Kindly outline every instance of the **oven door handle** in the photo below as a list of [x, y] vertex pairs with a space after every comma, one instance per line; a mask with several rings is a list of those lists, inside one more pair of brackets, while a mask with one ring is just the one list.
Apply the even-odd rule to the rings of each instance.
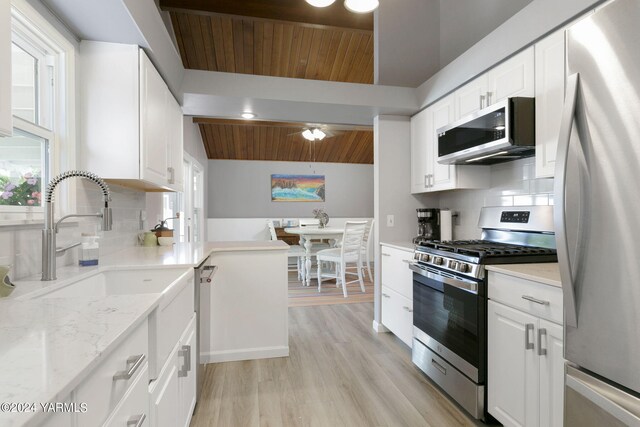
[[426, 269], [415, 263], [409, 264], [409, 268], [413, 271], [423, 276], [433, 280], [441, 282], [446, 284], [469, 292], [474, 294], [478, 294], [478, 284], [472, 281], [460, 278], [453, 278], [442, 275], [431, 271]]

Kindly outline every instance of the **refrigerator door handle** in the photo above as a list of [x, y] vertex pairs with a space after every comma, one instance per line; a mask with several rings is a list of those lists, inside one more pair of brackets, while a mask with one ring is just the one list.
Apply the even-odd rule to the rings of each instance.
[[577, 94], [579, 82], [579, 73], [568, 76], [565, 100], [558, 142], [555, 174], [554, 203], [556, 207], [554, 211], [554, 221], [556, 228], [556, 234], [557, 252], [562, 286], [564, 305], [565, 324], [577, 328], [577, 311], [575, 293], [572, 274], [572, 270], [567, 237], [566, 222], [565, 189], [567, 174], [567, 165], [571, 135], [575, 115]]
[[[622, 423], [629, 426], [640, 424], [640, 400], [634, 396], [586, 374], [574, 368], [567, 366], [565, 377], [565, 386], [573, 390], [581, 396], [590, 401], [591, 403]], [[565, 418], [565, 424], [571, 424]]]

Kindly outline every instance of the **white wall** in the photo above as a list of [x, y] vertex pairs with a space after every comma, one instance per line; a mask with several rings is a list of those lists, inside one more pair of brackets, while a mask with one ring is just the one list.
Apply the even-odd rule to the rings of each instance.
[[533, 0], [439, 0], [439, 19], [440, 23], [439, 42], [439, 63], [440, 69], [460, 55]]
[[[208, 160], [209, 185], [208, 189], [209, 201], [208, 217], [213, 218], [243, 218], [270, 217], [279, 218], [288, 217], [295, 218], [312, 216], [313, 209], [323, 208], [330, 217], [373, 217], [373, 165], [325, 163], [224, 160]], [[302, 174], [325, 175], [326, 202], [271, 202], [271, 174]]]
[[535, 161], [532, 157], [511, 162], [504, 163], [491, 166], [491, 188], [484, 190], [463, 190], [443, 192], [440, 196], [440, 208], [448, 208], [459, 213], [454, 226], [453, 239], [476, 239], [480, 237], [481, 231], [478, 227], [478, 220], [481, 207], [486, 206], [513, 206], [536, 205], [553, 205], [553, 178], [547, 178], [535, 179]]
[[439, 59], [440, 41], [440, 3], [436, 0], [403, 0], [399, 1], [381, 1], [379, 7], [374, 13], [374, 84], [395, 86], [416, 87], [440, 69]]

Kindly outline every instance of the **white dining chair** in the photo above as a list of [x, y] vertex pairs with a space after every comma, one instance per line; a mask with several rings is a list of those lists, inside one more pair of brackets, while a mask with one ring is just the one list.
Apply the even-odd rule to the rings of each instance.
[[375, 222], [375, 219], [373, 219], [367, 223], [364, 234], [363, 239], [361, 253], [361, 260], [362, 262], [361, 267], [364, 271], [366, 263], [366, 268], [368, 275], [370, 281], [373, 282], [372, 272], [371, 267], [370, 261], [371, 257], [370, 256], [372, 249], [373, 241], [372, 234]]
[[[347, 285], [350, 283], [359, 282], [361, 290], [364, 294], [365, 290], [361, 266], [362, 250], [362, 243], [367, 223], [366, 221], [347, 221], [345, 224], [341, 247], [320, 250], [316, 253], [318, 264], [317, 276], [318, 282], [318, 291], [321, 292], [322, 278], [332, 278], [336, 279], [336, 286], [342, 286], [344, 298], [347, 298]], [[333, 272], [323, 272], [322, 267], [324, 262], [335, 263], [335, 268]], [[346, 282], [346, 275], [357, 275], [358, 279], [350, 282]], [[348, 264], [354, 264], [355, 273], [347, 271], [349, 267]]]
[[[299, 282], [304, 278], [304, 267], [305, 269], [304, 257], [306, 253], [305, 248], [299, 245], [289, 245], [288, 258], [296, 258], [296, 268], [295, 270], [288, 267], [288, 272], [292, 271], [296, 271]], [[271, 240], [273, 241], [278, 240], [274, 225], [272, 220], [267, 220], [267, 224], [269, 231]]]

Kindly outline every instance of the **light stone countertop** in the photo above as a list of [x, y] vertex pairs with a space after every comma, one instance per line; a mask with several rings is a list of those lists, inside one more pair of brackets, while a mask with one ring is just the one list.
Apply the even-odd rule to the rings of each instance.
[[392, 241], [388, 242], [384, 241], [386, 242], [380, 242], [380, 246], [385, 246], [401, 250], [407, 251], [414, 252], [415, 248], [415, 244], [414, 244], [410, 241]]
[[518, 264], [496, 265], [487, 265], [487, 270], [541, 283], [556, 287], [562, 287], [558, 263], [532, 263], [530, 264]]
[[[288, 250], [289, 246], [280, 241], [248, 241], [244, 242], [208, 242], [196, 244], [176, 244], [170, 247], [130, 247], [100, 258], [100, 265], [93, 267], [67, 266], [57, 268], [57, 281], [41, 282], [39, 276], [15, 282], [16, 290], [11, 296], [0, 300], [0, 402], [24, 403], [29, 402], [42, 403], [62, 401], [83, 379], [98, 364], [138, 325], [157, 307], [162, 298], [161, 294], [117, 295], [102, 297], [49, 298], [31, 299], [31, 294], [50, 287], [56, 288], [103, 271], [114, 269], [187, 268], [198, 266], [212, 253], [219, 252]], [[0, 411], [0, 426], [7, 427], [35, 425], [42, 421], [42, 413], [9, 413]]]

